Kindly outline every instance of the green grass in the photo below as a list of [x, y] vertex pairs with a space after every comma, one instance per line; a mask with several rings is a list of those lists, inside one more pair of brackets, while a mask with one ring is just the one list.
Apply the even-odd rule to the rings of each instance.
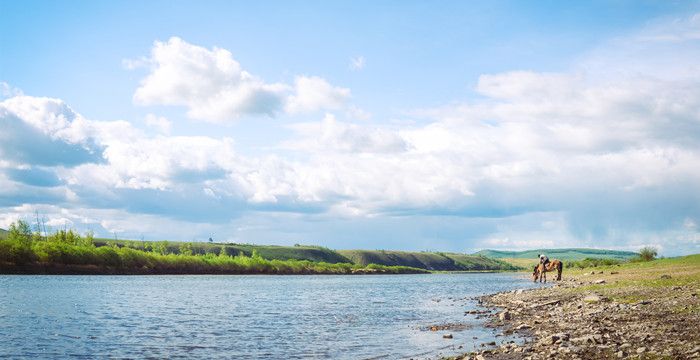
[[[148, 244], [141, 242], [120, 242], [95, 241], [91, 235], [82, 236], [72, 231], [58, 231], [46, 238], [32, 233], [26, 223], [20, 222], [12, 225], [6, 237], [0, 241], [0, 273], [81, 273], [104, 274], [322, 274], [387, 273], [393, 274], [406, 273], [426, 273], [426, 270], [402, 266], [387, 266], [379, 264], [358, 265], [345, 262], [327, 263], [329, 262], [292, 259], [266, 259], [254, 249], [249, 255], [237, 248], [230, 249], [226, 246], [197, 247], [190, 243], [180, 243], [176, 253], [170, 251], [174, 245], [166, 242], [159, 242]], [[328, 250], [320, 248], [313, 248], [323, 253]], [[102, 246], [95, 246], [96, 242]]]
[[646, 262], [630, 262], [617, 265], [599, 267], [595, 269], [594, 274], [590, 274], [586, 269], [574, 269], [570, 274], [582, 280], [596, 280], [601, 279], [607, 281], [603, 284], [590, 284], [573, 288], [568, 290], [575, 293], [582, 293], [595, 292], [608, 297], [615, 301], [623, 303], [632, 303], [651, 298], [655, 295], [673, 293], [672, 288], [677, 287], [688, 288], [700, 290], [700, 254], [680, 257], [660, 259]]
[[604, 258], [622, 260], [627, 260], [638, 256], [638, 253], [625, 251], [593, 249], [579, 248], [564, 248], [560, 249], [541, 249], [521, 251], [482, 250], [474, 254], [493, 258], [532, 259], [536, 262], [539, 254], [544, 253], [551, 259], [568, 260], [582, 260], [588, 258]]
[[339, 250], [338, 253], [354, 262], [352, 263], [363, 265], [371, 263], [393, 266], [400, 265], [439, 271], [473, 271], [496, 270], [516, 270], [516, 267], [502, 261], [481, 256], [476, 256], [463, 254], [451, 253], [413, 252], [376, 250]]
[[244, 255], [251, 256], [255, 251], [265, 259], [274, 260], [305, 260], [318, 262], [337, 263], [347, 263], [351, 261], [335, 251], [324, 247], [303, 245], [293, 246], [257, 245], [247, 244], [232, 244], [193, 242], [195, 243], [160, 241], [156, 242], [152, 241], [144, 241], [101, 239], [94, 239], [95, 246], [110, 246], [115, 245], [119, 247], [128, 247], [140, 250], [148, 250], [158, 246], [164, 246], [167, 253], [179, 254], [182, 247], [186, 245], [190, 246], [193, 254], [203, 255], [206, 254], [219, 254], [223, 248], [228, 255]]

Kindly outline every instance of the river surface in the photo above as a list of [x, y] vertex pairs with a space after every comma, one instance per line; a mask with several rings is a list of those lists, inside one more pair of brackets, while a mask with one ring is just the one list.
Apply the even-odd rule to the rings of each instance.
[[[493, 330], [483, 327], [483, 320], [464, 313], [476, 306], [473, 296], [535, 286], [520, 274], [494, 273], [458, 273], [450, 274], [359, 276], [79, 276], [0, 276], [0, 358], [173, 358], [328, 359], [425, 359], [465, 352], [485, 341], [504, 341]], [[430, 325], [463, 324], [464, 330], [429, 331]], [[452, 334], [454, 339], [442, 339], [446, 333]]]

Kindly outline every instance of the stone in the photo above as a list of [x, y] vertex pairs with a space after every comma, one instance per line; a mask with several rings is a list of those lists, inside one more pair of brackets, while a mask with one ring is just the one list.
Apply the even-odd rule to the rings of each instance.
[[593, 281], [593, 284], [604, 284], [607, 282], [603, 279], [600, 279]]
[[616, 357], [621, 358], [625, 357], [624, 356], [624, 352], [623, 351], [619, 351], [616, 353]]
[[510, 312], [506, 311], [502, 311], [504, 312], [499, 313], [499, 319], [502, 321], [510, 320], [511, 319], [511, 315]]
[[642, 354], [646, 352], [647, 351], [646, 347], [639, 347], [641, 348], [637, 348], [636, 353], [638, 354]]
[[453, 335], [451, 334], [444, 334], [443, 337], [445, 339], [452, 339], [453, 337]]
[[672, 277], [670, 275], [666, 274], [662, 275], [661, 274], [660, 279], [671, 279]]
[[486, 360], [484, 356], [482, 355], [477, 355], [475, 359], [478, 360]]
[[602, 300], [601, 299], [598, 295], [595, 294], [591, 294], [584, 297], [583, 301], [587, 303], [598, 303]]

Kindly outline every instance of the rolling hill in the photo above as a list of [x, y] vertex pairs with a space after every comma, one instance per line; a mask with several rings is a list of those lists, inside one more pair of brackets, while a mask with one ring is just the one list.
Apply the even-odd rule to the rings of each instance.
[[264, 258], [270, 260], [287, 260], [291, 259], [333, 263], [351, 263], [365, 266], [371, 264], [394, 266], [406, 266], [429, 270], [446, 271], [512, 270], [518, 269], [506, 262], [481, 256], [453, 253], [413, 252], [373, 250], [334, 250], [318, 246], [303, 245], [291, 246], [256, 245], [250, 244], [208, 243], [196, 242], [192, 243], [178, 242], [161, 242], [103, 239], [94, 239], [95, 246], [125, 246], [141, 250], [150, 250], [158, 246], [164, 246], [168, 253], [179, 253], [186, 244], [191, 247], [192, 254], [219, 253], [222, 249], [230, 255], [243, 254], [249, 256], [255, 251]]
[[628, 251], [606, 250], [597, 249], [575, 248], [565, 248], [561, 249], [541, 249], [521, 251], [482, 250], [473, 254], [499, 259], [532, 259], [536, 262], [538, 254], [545, 253], [550, 259], [555, 258], [562, 260], [581, 260], [587, 258], [608, 258], [620, 260], [627, 260], [637, 256], [637, 253]]
[[372, 263], [383, 265], [397, 265], [414, 267], [423, 269], [443, 271], [464, 271], [487, 270], [511, 270], [516, 268], [507, 263], [496, 259], [479, 256], [451, 253], [413, 252], [373, 250], [337, 250], [338, 253], [351, 260], [354, 264], [366, 265]]
[[[637, 253], [625, 251], [573, 248], [565, 249], [546, 249], [519, 251], [483, 250], [470, 255], [458, 253], [369, 250], [334, 250], [319, 246], [302, 245], [284, 246], [222, 243], [150, 241], [95, 239], [94, 244], [98, 246], [109, 246], [128, 247], [141, 250], [151, 250], [160, 246], [168, 253], [178, 254], [185, 246], [194, 254], [220, 253], [222, 249], [231, 256], [241, 254], [249, 256], [255, 252], [267, 260], [305, 260], [330, 263], [351, 263], [365, 266], [371, 264], [391, 266], [405, 266], [438, 271], [516, 270], [520, 267], [527, 267], [537, 259], [538, 254], [544, 252], [551, 258], [557, 258], [563, 260], [579, 260], [587, 258], [608, 258], [624, 260], [637, 256]], [[0, 239], [7, 237], [7, 231], [0, 228]]]

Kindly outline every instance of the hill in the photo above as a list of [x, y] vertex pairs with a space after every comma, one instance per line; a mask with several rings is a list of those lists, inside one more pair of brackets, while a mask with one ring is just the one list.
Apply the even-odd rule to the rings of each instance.
[[0, 239], [2, 239], [6, 238], [8, 231], [3, 229], [0, 229]]
[[363, 265], [371, 264], [371, 263], [390, 266], [406, 266], [430, 270], [447, 271], [501, 270], [513, 270], [517, 268], [505, 262], [498, 260], [481, 256], [450, 253], [414, 252], [374, 250], [338, 250], [337, 252], [343, 256], [351, 260], [354, 264]]
[[620, 260], [627, 260], [637, 256], [637, 253], [628, 251], [606, 250], [597, 249], [575, 248], [565, 248], [561, 249], [541, 249], [521, 251], [482, 250], [473, 254], [499, 259], [533, 259], [536, 261], [538, 254], [544, 253], [551, 259], [555, 258], [562, 260], [581, 260], [587, 258], [606, 258]]
[[203, 255], [208, 253], [219, 254], [222, 248], [229, 255], [233, 256], [240, 255], [252, 256], [254, 251], [264, 258], [270, 260], [305, 260], [317, 262], [338, 263], [348, 263], [352, 261], [330, 249], [318, 246], [309, 246], [305, 245], [291, 246], [260, 245], [224, 243], [213, 243], [191, 242], [193, 243], [162, 241], [158, 242], [148, 241], [118, 240], [104, 239], [95, 239], [94, 243], [97, 247], [114, 244], [121, 247], [128, 247], [140, 250], [151, 250], [156, 247], [161, 246], [165, 248], [167, 253], [179, 254], [183, 246], [189, 246], [193, 254], [198, 255]]
[[221, 243], [204, 243], [198, 242], [192, 243], [159, 241], [161, 242], [103, 239], [94, 239], [95, 246], [109, 246], [113, 244], [122, 247], [127, 247], [139, 250], [151, 251], [159, 247], [165, 249], [166, 253], [178, 254], [185, 246], [196, 255], [201, 255], [209, 253], [218, 254], [223, 250], [231, 256], [240, 255], [252, 256], [253, 252], [268, 260], [304, 260], [334, 264], [341, 263], [350, 263], [363, 266], [373, 264], [391, 266], [403, 266], [429, 270], [446, 271], [512, 270], [518, 269], [506, 262], [481, 256], [451, 253], [413, 252], [373, 250], [332, 250], [324, 247], [307, 245], [285, 246]]

